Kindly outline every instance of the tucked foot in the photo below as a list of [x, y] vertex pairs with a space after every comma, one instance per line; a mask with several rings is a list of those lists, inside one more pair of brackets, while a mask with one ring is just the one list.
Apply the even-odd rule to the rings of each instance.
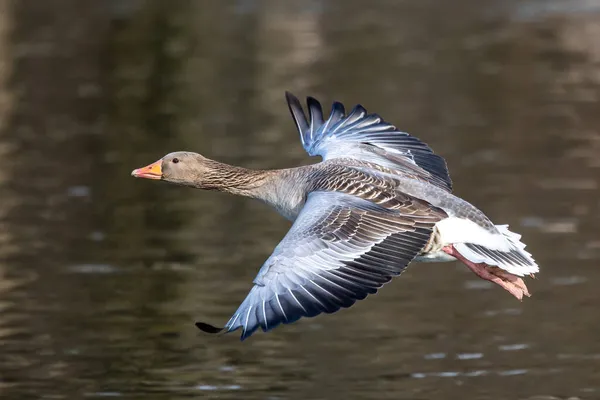
[[515, 296], [517, 299], [522, 300], [523, 296], [531, 297], [531, 295], [528, 290], [523, 280], [519, 277], [515, 275], [509, 273], [497, 267], [493, 266], [489, 266], [485, 264], [478, 264], [483, 266], [493, 277], [492, 282], [496, 283]]
[[443, 248], [443, 251], [461, 261], [479, 277], [497, 284], [506, 290], [519, 300], [522, 300], [523, 296], [531, 297], [531, 296], [523, 280], [519, 277], [497, 267], [488, 265], [483, 263], [474, 263], [468, 260], [454, 249], [454, 247], [450, 245]]
[[494, 266], [487, 266], [491, 273], [501, 278], [503, 281], [511, 283], [522, 291], [524, 296], [531, 297], [531, 295], [528, 291], [527, 287], [522, 278]]

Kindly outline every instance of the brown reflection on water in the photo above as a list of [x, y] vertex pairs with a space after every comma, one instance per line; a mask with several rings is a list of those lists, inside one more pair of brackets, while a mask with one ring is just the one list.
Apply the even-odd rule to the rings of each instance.
[[[599, 396], [600, 362], [597, 315], [600, 248], [598, 175], [600, 147], [598, 106], [600, 77], [599, 10], [583, 0], [570, 10], [548, 1], [514, 2], [462, 0], [458, 2], [377, 2], [368, 8], [358, 1], [312, 1], [308, 3], [269, 1], [174, 2], [142, 1], [101, 2], [0, 0], [0, 394], [1, 398], [59, 398], [104, 397], [170, 399], [194, 397], [277, 399], [393, 398], [504, 399], [595, 398]], [[498, 289], [491, 290], [462, 267], [452, 264], [418, 264], [375, 296], [337, 314], [301, 321], [240, 343], [234, 334], [218, 338], [199, 334], [192, 323], [199, 318], [224, 323], [247, 293], [256, 272], [290, 224], [273, 211], [249, 200], [131, 179], [128, 172], [173, 150], [190, 149], [220, 160], [253, 168], [283, 167], [312, 162], [304, 153], [283, 100], [284, 90], [362, 105], [427, 141], [448, 160], [457, 193], [478, 205], [498, 223], [507, 223], [521, 233], [544, 271], [531, 286], [534, 296], [520, 304]]]

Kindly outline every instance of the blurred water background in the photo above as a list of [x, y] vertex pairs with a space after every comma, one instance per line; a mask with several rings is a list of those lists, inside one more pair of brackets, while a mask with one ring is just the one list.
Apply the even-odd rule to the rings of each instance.
[[[600, 2], [596, 0], [504, 0], [290, 1], [268, 0], [162, 1], [0, 0], [0, 399], [173, 399], [196, 398], [242, 399], [600, 399], [600, 328], [598, 317], [600, 270]], [[522, 235], [543, 271], [529, 286], [534, 296], [520, 303], [498, 287], [491, 288], [459, 264], [416, 264], [373, 297], [337, 314], [307, 319], [240, 343], [237, 335], [214, 337], [198, 332], [193, 321], [225, 322], [245, 296], [258, 269], [290, 225], [265, 205], [250, 200], [130, 178], [129, 172], [175, 150], [193, 150], [215, 159], [252, 168], [288, 167], [313, 162], [303, 150], [283, 98], [284, 90], [317, 97], [327, 106], [335, 99], [350, 105], [358, 103], [424, 140], [447, 159], [457, 194], [481, 207], [496, 223], [507, 223]]]

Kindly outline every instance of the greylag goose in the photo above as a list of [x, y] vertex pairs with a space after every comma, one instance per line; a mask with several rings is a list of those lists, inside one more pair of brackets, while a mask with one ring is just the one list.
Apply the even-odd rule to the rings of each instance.
[[160, 180], [200, 189], [217, 190], [258, 199], [272, 206], [294, 224], [261, 268], [248, 295], [222, 329], [199, 321], [197, 328], [209, 333], [230, 332], [242, 328], [241, 339], [247, 338], [259, 328], [267, 332], [282, 323], [289, 324], [301, 318], [336, 312], [374, 293], [394, 276], [400, 275], [411, 261], [431, 262], [460, 261], [481, 278], [497, 284], [519, 299], [530, 295], [522, 277], [538, 272], [538, 266], [516, 233], [509, 231], [507, 225], [496, 225], [481, 211], [466, 201], [452, 194], [452, 185], [445, 161], [423, 142], [357, 105], [347, 115], [343, 105], [336, 101], [328, 118], [324, 118], [321, 104], [313, 97], [307, 97], [308, 119], [297, 97], [286, 92], [287, 102], [305, 150], [312, 156], [322, 156], [322, 161], [311, 165], [279, 170], [251, 170], [214, 161], [192, 152], [174, 152], [147, 166], [132, 171], [134, 177]]

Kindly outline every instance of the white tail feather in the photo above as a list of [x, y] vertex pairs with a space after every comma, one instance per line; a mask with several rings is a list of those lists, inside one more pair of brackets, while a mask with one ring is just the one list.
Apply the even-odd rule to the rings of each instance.
[[[508, 230], [508, 225], [498, 225], [496, 226], [504, 239], [509, 244], [510, 250], [506, 252], [499, 249], [491, 249], [487, 248], [488, 251], [484, 253], [469, 245], [472, 242], [462, 243], [455, 243], [454, 248], [462, 255], [470, 261], [476, 263], [484, 263], [491, 266], [496, 266], [514, 275], [523, 276], [539, 272], [539, 268], [529, 252], [523, 249], [527, 246], [520, 241], [521, 235], [515, 233]], [[512, 259], [515, 257], [503, 257], [510, 253], [515, 254], [516, 251], [526, 262], [519, 262], [507, 260], [506, 258]], [[476, 243], [486, 248], [485, 244]]]

